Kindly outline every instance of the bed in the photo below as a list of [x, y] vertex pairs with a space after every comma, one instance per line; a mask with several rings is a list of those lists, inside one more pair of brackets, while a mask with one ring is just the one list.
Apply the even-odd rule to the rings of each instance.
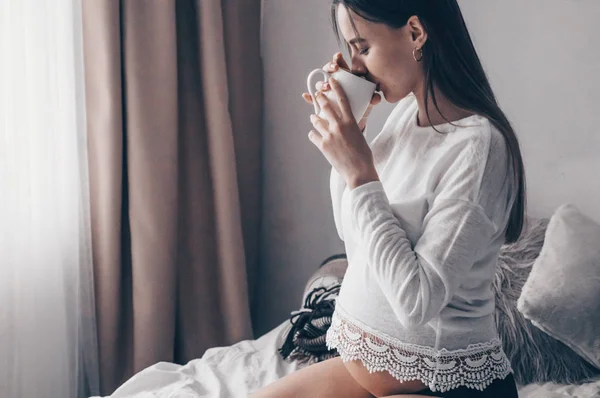
[[[600, 224], [586, 217], [572, 206], [563, 206], [557, 210], [551, 220], [529, 220], [519, 241], [513, 244], [503, 246], [493, 288], [496, 295], [496, 321], [504, 349], [511, 361], [521, 398], [556, 398], [563, 397], [586, 398], [600, 397], [600, 318], [589, 314], [600, 314], [600, 248], [597, 243], [600, 239]], [[182, 398], [193, 397], [230, 398], [247, 397], [256, 390], [309, 364], [298, 360], [286, 361], [278, 350], [292, 340], [288, 337], [300, 332], [297, 320], [292, 333], [290, 320], [286, 320], [256, 340], [246, 340], [230, 346], [209, 348], [202, 357], [183, 365], [161, 362], [142, 370], [119, 387], [110, 397], [115, 398], [165, 397]], [[344, 254], [337, 254], [325, 260], [306, 283], [300, 314], [317, 308], [314, 292], [320, 289], [330, 290], [341, 283], [348, 264]], [[299, 342], [294, 352], [313, 359], [319, 356], [302, 349]], [[533, 382], [538, 380], [560, 380], [560, 382]], [[311, 324], [305, 330], [314, 330], [315, 325]]]
[[[171, 397], [183, 398], [200, 397], [245, 398], [258, 388], [307, 365], [300, 365], [296, 362], [288, 362], [283, 360], [277, 351], [284, 339], [290, 326], [287, 320], [258, 339], [243, 341], [231, 346], [208, 349], [202, 358], [194, 360], [183, 366], [167, 363], [159, 363], [144, 370], [135, 375], [110, 396], [113, 398]], [[600, 397], [600, 377], [579, 385], [562, 385], [551, 383], [528, 385], [520, 388], [520, 398], [548, 398], [571, 397], [583, 398]]]

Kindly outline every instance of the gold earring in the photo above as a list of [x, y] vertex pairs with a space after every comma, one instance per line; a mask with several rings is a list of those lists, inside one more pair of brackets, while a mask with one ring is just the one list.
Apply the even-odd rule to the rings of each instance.
[[414, 61], [420, 62], [423, 58], [423, 50], [417, 47], [413, 51], [413, 58], [416, 60]]

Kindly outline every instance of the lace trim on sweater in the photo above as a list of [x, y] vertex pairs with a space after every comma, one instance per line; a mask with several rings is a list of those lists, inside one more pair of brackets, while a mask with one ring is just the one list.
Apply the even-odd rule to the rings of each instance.
[[386, 371], [401, 382], [419, 380], [433, 391], [445, 392], [463, 386], [482, 391], [496, 379], [505, 379], [512, 371], [510, 363], [502, 349], [501, 342], [497, 339], [485, 343], [471, 344], [465, 349], [451, 351], [444, 349], [438, 350], [428, 347], [403, 343], [388, 337], [377, 335], [349, 320], [347, 316], [342, 317], [338, 307], [333, 315], [332, 323], [327, 332], [326, 340], [328, 349], [336, 349], [343, 361], [361, 360], [369, 372]]

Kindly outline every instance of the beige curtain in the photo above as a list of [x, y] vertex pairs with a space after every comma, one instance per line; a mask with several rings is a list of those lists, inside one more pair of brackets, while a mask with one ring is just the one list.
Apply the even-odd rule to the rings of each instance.
[[83, 2], [87, 113], [91, 189], [92, 235], [102, 395], [109, 394], [132, 374], [161, 360], [182, 363], [201, 356], [206, 349], [252, 337], [250, 310], [257, 264], [260, 211], [260, 168], [262, 104], [260, 46], [260, 0], [87, 0]]

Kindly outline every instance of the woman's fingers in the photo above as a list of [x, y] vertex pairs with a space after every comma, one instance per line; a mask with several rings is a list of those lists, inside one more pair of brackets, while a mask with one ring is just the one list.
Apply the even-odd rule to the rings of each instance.
[[328, 98], [325, 95], [321, 94], [318, 97], [320, 108], [320, 117], [325, 120], [330, 124], [337, 123], [336, 121], [339, 117], [337, 114]]
[[327, 91], [331, 88], [329, 83], [321, 81], [318, 81], [315, 86], [315, 87], [318, 93], [319, 92]]
[[[340, 51], [333, 56], [332, 61], [326, 64], [322, 69], [326, 71], [332, 73], [336, 71], [340, 68], [349, 69], [349, 68]], [[315, 85], [317, 92], [324, 92], [332, 89], [329, 83], [321, 81], [318, 81]], [[312, 96], [308, 93], [303, 93], [302, 96], [305, 101], [309, 104], [313, 104], [313, 100]], [[373, 104], [379, 103], [381, 99], [377, 100], [376, 101], [374, 96], [371, 102]]]
[[374, 106], [378, 104], [382, 101], [382, 97], [379, 93], [375, 93], [372, 98], [370, 103], [361, 120], [359, 123], [359, 125], [366, 123], [366, 121], [370, 114]]
[[333, 73], [335, 72], [339, 69], [339, 65], [335, 63], [331, 62], [330, 62], [323, 68], [327, 71], [331, 73]]
[[372, 98], [369, 104], [373, 106], [379, 104], [382, 100], [382, 98], [380, 94], [379, 93], [375, 93]]
[[348, 65], [345, 60], [344, 61], [343, 55], [341, 52], [337, 52], [339, 53], [334, 54], [333, 59], [333, 63], [344, 69], [350, 70], [348, 69], [350, 69]]
[[[374, 93], [370, 102], [370, 106], [374, 106], [377, 105], [382, 102], [382, 96], [378, 93]], [[302, 94], [303, 99], [309, 104], [313, 104], [313, 99], [311, 95], [310, 94], [306, 92]], [[329, 84], [322, 84], [322, 82], [317, 83], [321, 89], [316, 92], [322, 92], [330, 90], [331, 88]]]
[[[331, 88], [330, 84], [326, 82], [320, 81], [318, 81], [315, 85], [317, 92], [324, 92], [330, 90]], [[303, 99], [308, 103], [311, 104], [313, 103], [313, 99], [310, 93], [304, 93], [302, 95]]]
[[[312, 104], [313, 102], [313, 98], [310, 94], [305, 92], [306, 93], [302, 93], [302, 96], [305, 101], [309, 104]], [[326, 91], [330, 89], [329, 85], [327, 88], [328, 89], [324, 89], [316, 92], [322, 92]]]
[[336, 71], [340, 68], [348, 70], [350, 70], [346, 62], [343, 58], [343, 55], [340, 53], [336, 53], [333, 57], [331, 62], [327, 63], [323, 68], [325, 70], [331, 73], [335, 72]]

